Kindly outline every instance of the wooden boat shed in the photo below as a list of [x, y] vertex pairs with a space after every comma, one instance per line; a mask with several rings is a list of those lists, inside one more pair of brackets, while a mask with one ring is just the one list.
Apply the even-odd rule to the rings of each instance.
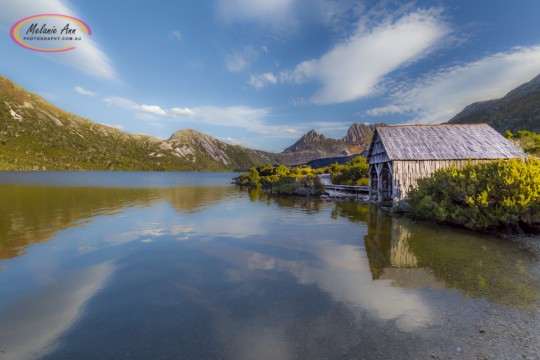
[[487, 124], [442, 124], [438, 125], [382, 126], [376, 126], [368, 153], [369, 175], [369, 198], [374, 202], [397, 206], [405, 199], [409, 190], [415, 187], [418, 179], [424, 177], [428, 177], [438, 169], [452, 166], [461, 167], [469, 162], [476, 163], [497, 160], [495, 159], [527, 158], [524, 153]]

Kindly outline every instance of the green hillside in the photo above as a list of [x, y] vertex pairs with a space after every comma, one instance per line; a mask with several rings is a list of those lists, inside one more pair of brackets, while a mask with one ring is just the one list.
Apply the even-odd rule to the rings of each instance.
[[465, 109], [452, 118], [448, 123], [460, 124], [473, 123], [487, 123], [502, 134], [507, 130], [516, 133], [521, 130], [526, 130], [540, 133], [540, 75], [530, 81], [509, 92], [507, 95], [500, 99], [496, 99], [482, 102], [474, 103], [464, 108]]
[[165, 141], [148, 136], [127, 134], [117, 129], [102, 125], [61, 110], [40, 97], [27, 91], [4, 77], [0, 77], [0, 170], [122, 170], [179, 171], [184, 170], [225, 171], [249, 167], [278, 160], [277, 155], [227, 144], [203, 134], [190, 130], [179, 131], [170, 139]]

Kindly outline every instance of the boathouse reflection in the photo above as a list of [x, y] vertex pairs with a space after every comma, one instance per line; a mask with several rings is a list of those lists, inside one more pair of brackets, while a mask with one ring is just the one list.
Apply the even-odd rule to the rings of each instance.
[[531, 275], [535, 272], [520, 260], [521, 252], [503, 239], [471, 232], [455, 228], [423, 222], [417, 222], [401, 217], [392, 217], [380, 210], [374, 209], [369, 214], [368, 229], [364, 239], [366, 251], [373, 280], [390, 280], [392, 285], [408, 289], [421, 288], [439, 289], [443, 288], [458, 289], [468, 296], [486, 299], [493, 302], [519, 306], [534, 306], [540, 297], [540, 282]]

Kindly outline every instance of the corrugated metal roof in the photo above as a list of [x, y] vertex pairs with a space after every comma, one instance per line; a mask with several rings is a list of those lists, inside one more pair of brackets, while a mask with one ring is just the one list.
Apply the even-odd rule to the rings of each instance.
[[487, 124], [442, 124], [440, 125], [383, 126], [377, 127], [376, 131], [382, 142], [390, 160], [439, 160], [520, 158], [527, 157], [524, 153]]

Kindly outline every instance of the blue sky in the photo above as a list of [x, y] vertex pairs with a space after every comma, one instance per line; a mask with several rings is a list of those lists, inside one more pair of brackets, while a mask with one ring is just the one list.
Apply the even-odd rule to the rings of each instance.
[[[165, 139], [178, 129], [192, 128], [231, 143], [272, 151], [281, 151], [312, 128], [331, 137], [343, 137], [351, 123], [444, 123], [469, 103], [500, 97], [540, 73], [540, 2], [536, 0], [511, 0], [385, 1], [322, 0], [234, 0], [125, 2], [65, 0], [0, 0], [0, 73], [63, 109], [101, 123], [120, 128], [128, 132], [146, 134]], [[28, 50], [15, 44], [9, 36], [10, 27], [21, 18], [44, 13], [71, 15], [85, 21], [93, 31], [80, 47], [68, 52], [47, 54]]]

